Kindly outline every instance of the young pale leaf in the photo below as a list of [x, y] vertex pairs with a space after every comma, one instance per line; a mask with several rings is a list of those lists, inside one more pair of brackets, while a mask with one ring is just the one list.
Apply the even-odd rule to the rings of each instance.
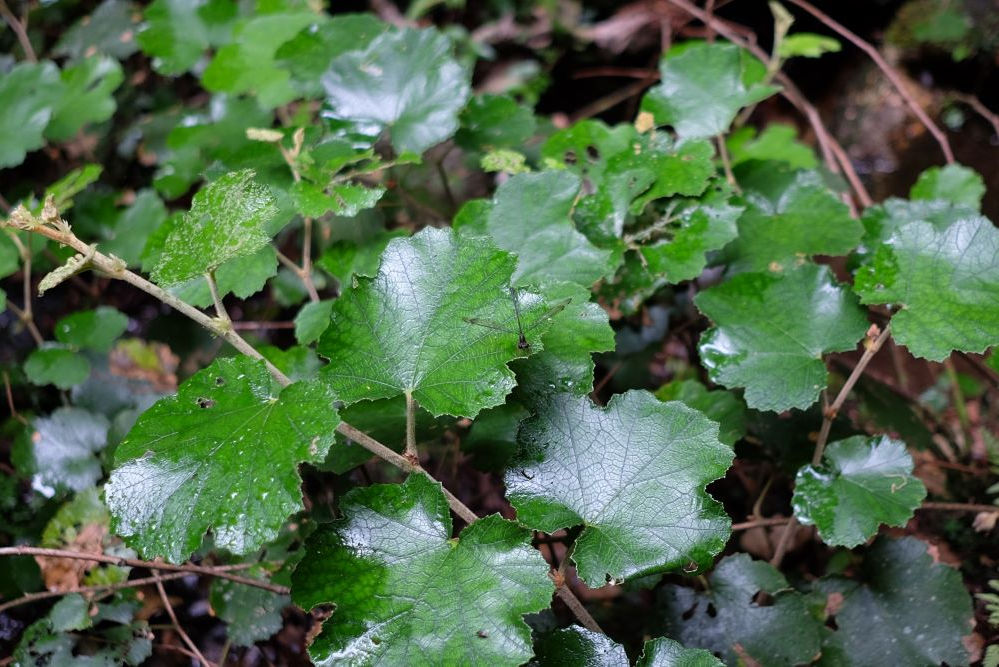
[[730, 205], [723, 196], [715, 195], [680, 212], [675, 220], [669, 220], [663, 231], [669, 236], [668, 240], [659, 240], [647, 245], [641, 245], [640, 250], [644, 263], [652, 274], [663, 277], [671, 284], [696, 278], [704, 269], [707, 264], [707, 253], [721, 248], [738, 236], [737, 222], [745, 207]]
[[226, 261], [238, 257], [252, 255], [271, 241], [265, 227], [277, 213], [274, 199], [266, 188], [254, 182], [254, 173], [251, 169], [228, 173], [198, 192], [194, 198], [192, 208], [172, 230], [167, 238], [152, 277], [158, 283], [172, 285], [215, 270]]
[[746, 432], [746, 406], [735, 393], [723, 390], [709, 390], [697, 380], [675, 380], [659, 388], [655, 393], [656, 398], [665, 401], [677, 400], [688, 406], [703, 413], [711, 419], [719, 423], [719, 440], [732, 447]]
[[[810, 664], [820, 653], [822, 625], [809, 611], [805, 597], [792, 589], [783, 575], [766, 562], [752, 560], [747, 554], [737, 554], [723, 559], [708, 578], [707, 592], [697, 592], [687, 587], [669, 585], [660, 591], [656, 605], [662, 616], [652, 624], [655, 632], [664, 631], [686, 646], [700, 647], [722, 656], [726, 664], [734, 665], [748, 663], [747, 657], [760, 665], [789, 667], [801, 664]], [[769, 605], [758, 604], [756, 596], [762, 592], [771, 597]]]
[[609, 263], [610, 252], [596, 247], [573, 226], [570, 215], [581, 185], [580, 179], [567, 171], [547, 171], [539, 173], [519, 174], [509, 179], [498, 188], [484, 228], [500, 248], [517, 254], [519, 262], [513, 278], [515, 284], [534, 284], [549, 281], [570, 281], [588, 287], [612, 268]]
[[903, 443], [885, 436], [874, 438], [855, 436], [829, 444], [825, 451], [824, 464], [819, 466], [806, 466], [797, 473], [793, 502], [795, 514], [802, 523], [816, 525], [823, 541], [830, 545], [852, 547], [862, 543], [876, 533], [879, 525], [904, 526], [927, 494], [921, 481], [912, 475], [913, 463]]
[[49, 497], [57, 490], [83, 491], [97, 483], [102, 475], [102, 468], [97, 456], [107, 445], [107, 436], [110, 425], [104, 416], [77, 408], [61, 407], [47, 417], [34, 420], [30, 444], [30, 464], [32, 471], [32, 487]]
[[826, 384], [828, 373], [821, 357], [825, 353], [854, 349], [868, 327], [864, 313], [851, 293], [836, 282], [827, 266], [805, 265], [779, 274], [761, 273], [740, 274], [697, 295], [695, 302], [698, 308], [716, 324], [701, 336], [699, 347], [702, 360], [713, 382], [729, 387], [746, 387], [745, 400], [750, 407], [760, 410], [783, 411], [792, 408], [804, 409], [813, 404]]
[[860, 241], [864, 230], [860, 222], [850, 217], [848, 207], [823, 183], [821, 175], [816, 171], [792, 170], [781, 164], [770, 162], [751, 162], [736, 170], [746, 209], [739, 219], [739, 237], [729, 248], [735, 269], [752, 271], [779, 270], [793, 266], [801, 257], [820, 254], [840, 255], [850, 252]]
[[287, 516], [301, 508], [300, 479], [296, 467], [302, 462], [320, 462], [333, 442], [333, 432], [339, 422], [330, 391], [316, 382], [300, 382], [281, 390], [261, 361], [241, 357], [218, 360], [183, 383], [176, 396], [160, 400], [142, 415], [115, 452], [115, 467], [105, 489], [107, 503], [113, 517], [115, 532], [148, 557], [161, 556], [172, 562], [181, 562], [199, 547], [206, 531], [212, 530], [216, 546], [240, 554], [249, 553], [275, 537]]
[[706, 485], [724, 475], [733, 458], [732, 450], [718, 441], [718, 426], [700, 413], [676, 402], [664, 404], [645, 391], [631, 391], [614, 397], [605, 409], [597, 407], [588, 398], [554, 393], [546, 403], [537, 405], [538, 415], [522, 423], [518, 438], [522, 448], [505, 477], [508, 499], [517, 510], [519, 523], [548, 533], [582, 524], [586, 526], [577, 540], [572, 555], [581, 578], [592, 588], [631, 577], [684, 568], [689, 570], [707, 567], [728, 539], [730, 522], [721, 505], [705, 492]]
[[231, 41], [221, 47], [202, 75], [202, 83], [206, 89], [215, 92], [226, 92], [234, 94], [253, 92], [262, 108], [270, 109], [290, 101], [295, 97], [289, 73], [276, 65], [275, 54], [279, 46], [293, 37], [307, 25], [321, 23], [324, 14], [312, 12], [305, 8], [289, 8], [284, 11], [264, 13], [238, 21], [233, 29]]
[[71, 139], [85, 124], [105, 121], [112, 116], [116, 108], [113, 93], [124, 80], [124, 75], [120, 64], [112, 58], [95, 56], [91, 57], [63, 70], [61, 76], [65, 88], [58, 103], [54, 106], [51, 120], [45, 131], [45, 137], [55, 141], [65, 141]]
[[66, 346], [54, 344], [48, 344], [33, 351], [26, 360], [23, 367], [24, 372], [30, 382], [40, 386], [52, 384], [61, 389], [68, 389], [86, 380], [90, 373], [91, 367], [87, 358], [78, 352]]
[[153, 68], [162, 74], [177, 75], [189, 70], [200, 60], [207, 48], [227, 42], [237, 11], [237, 5], [226, 0], [156, 0], [144, 10], [144, 23], [137, 37], [137, 41], [143, 52], [152, 57]]
[[995, 261], [999, 250], [999, 230], [986, 218], [972, 214], [949, 223], [918, 220], [905, 223], [891, 219], [884, 221], [883, 232], [887, 237], [857, 273], [854, 288], [864, 303], [900, 305], [891, 322], [893, 338], [916, 356], [941, 362], [955, 350], [980, 353], [999, 342], [999, 264]]
[[563, 391], [580, 396], [590, 393], [593, 387], [594, 371], [593, 353], [614, 350], [614, 331], [609, 325], [607, 313], [597, 304], [589, 301], [591, 295], [588, 289], [574, 283], [562, 282], [543, 286], [540, 290], [546, 300], [552, 303], [566, 303], [565, 308], [552, 316], [552, 324], [541, 338], [544, 350], [512, 365], [517, 375], [518, 389], [546, 397], [552, 390]]
[[910, 192], [910, 198], [914, 200], [945, 200], [957, 205], [964, 205], [979, 211], [986, 189], [982, 176], [972, 169], [958, 164], [952, 164], [941, 167], [932, 167], [921, 173]]
[[440, 486], [421, 475], [413, 475], [400, 485], [378, 485], [355, 489], [342, 498], [340, 508], [346, 518], [312, 536], [306, 545], [306, 555], [292, 575], [292, 600], [305, 609], [330, 602], [337, 607], [308, 651], [316, 664], [329, 665], [349, 660], [354, 665], [436, 664], [519, 665], [531, 658], [530, 631], [521, 616], [548, 607], [553, 590], [543, 558], [530, 545], [531, 532], [494, 514], [464, 528], [459, 539], [451, 539], [452, 526], [447, 502]]
[[0, 99], [5, 100], [0, 106], [0, 168], [16, 166], [24, 160], [27, 152], [41, 147], [44, 143], [43, 134], [64, 91], [58, 68], [48, 60], [39, 63], [21, 62], [0, 78]]
[[689, 42], [675, 46], [664, 55], [660, 63], [661, 83], [647, 92], [642, 102], [643, 110], [652, 112], [658, 125], [671, 125], [681, 137], [711, 137], [725, 132], [741, 108], [754, 104], [774, 94], [780, 88], [763, 83], [766, 69], [762, 63], [746, 51], [733, 44], [722, 43]]
[[843, 595], [842, 602], [834, 613], [836, 630], [824, 642], [821, 665], [832, 667], [846, 666], [877, 667], [884, 665], [949, 665], [956, 667], [969, 665], [969, 654], [961, 638], [971, 633], [973, 626], [972, 600], [965, 588], [959, 571], [941, 563], [935, 563], [927, 551], [927, 544], [910, 537], [894, 540], [881, 536], [867, 553], [862, 564], [859, 582], [838, 578], [819, 580], [816, 588], [825, 593]]
[[453, 58], [451, 40], [433, 29], [405, 29], [381, 34], [363, 50], [348, 52], [336, 58], [321, 79], [335, 117], [356, 122], [371, 123], [390, 130], [392, 144], [396, 151], [419, 153], [451, 136], [458, 128], [458, 114], [470, 96], [469, 73]]
[[106, 353], [110, 350], [114, 342], [128, 327], [128, 317], [112, 307], [102, 306], [94, 310], [78, 311], [59, 320], [56, 324], [54, 332], [56, 339], [62, 343], [80, 348], [87, 348]]
[[[516, 259], [482, 238], [455, 235], [451, 231], [428, 228], [413, 237], [393, 239], [385, 249], [378, 274], [374, 279], [358, 278], [356, 286], [347, 290], [333, 303], [332, 324], [320, 338], [318, 352], [331, 360], [321, 375], [345, 403], [410, 394], [430, 413], [472, 417], [481, 409], [500, 404], [515, 384], [506, 363], [527, 351], [518, 348], [518, 331], [509, 284]], [[550, 324], [550, 305], [531, 293], [516, 293], [527, 342], [535, 352], [541, 348], [540, 338]]]
[[[210, 600], [212, 609], [218, 617], [227, 624], [226, 631], [227, 636], [237, 646], [252, 646], [255, 642], [268, 639], [283, 627], [282, 609], [290, 605], [290, 598], [286, 595], [280, 595], [272, 592], [219, 578], [212, 582]], [[255, 565], [243, 574], [253, 578], [266, 579], [267, 572], [261, 565]]]

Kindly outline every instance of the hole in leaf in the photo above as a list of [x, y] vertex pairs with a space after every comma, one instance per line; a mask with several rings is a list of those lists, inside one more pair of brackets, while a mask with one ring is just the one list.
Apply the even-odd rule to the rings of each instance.
[[202, 397], [198, 397], [197, 402], [198, 406], [203, 409], [207, 409], [211, 408], [215, 405], [215, 401], [213, 399]]
[[598, 150], [595, 146], [589, 145], [586, 149], [587, 158], [592, 162], [598, 161], [600, 157], [600, 154]]
[[714, 618], [717, 616], [717, 610], [713, 603], [709, 603], [707, 607], [706, 612], [709, 617]]
[[226, 380], [222, 377], [220, 376], [215, 379], [215, 385], [219, 387], [225, 385]]
[[752, 599], [752, 603], [761, 607], [766, 607], [773, 606], [774, 602], [773, 596], [766, 592], [761, 590], [754, 595]]
[[681, 616], [682, 620], [689, 620], [693, 617], [698, 605], [696, 601], [691, 607], [684, 611]]
[[571, 165], [575, 165], [578, 160], [575, 152], [571, 150], [567, 150], [564, 155], [564, 160], [566, 164]]

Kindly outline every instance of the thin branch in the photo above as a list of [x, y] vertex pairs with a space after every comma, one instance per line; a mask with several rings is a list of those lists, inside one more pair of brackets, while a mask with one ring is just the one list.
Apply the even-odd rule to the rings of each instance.
[[727, 182], [731, 185], [736, 192], [741, 192], [732, 170], [731, 162], [724, 136], [720, 134], [716, 136], [716, 141]]
[[203, 655], [181, 626], [161, 581], [160, 577], [155, 577], [155, 584], [166, 611], [176, 631], [184, 643], [205, 667], [214, 667]]
[[[15, 607], [45, 599], [73, 594], [80, 594], [97, 593], [104, 594], [119, 590], [138, 587], [155, 583], [158, 579], [162, 581], [167, 581], [191, 576], [191, 573], [185, 571], [163, 574], [156, 577], [148, 577], [107, 584], [77, 587], [69, 589], [53, 591], [43, 591], [26, 594], [20, 597], [0, 605], [0, 613]], [[252, 563], [245, 563], [236, 565], [220, 566], [215, 569], [221, 571], [229, 571], [242, 570], [251, 567]]]
[[405, 391], [406, 411], [406, 435], [405, 456], [412, 461], [418, 463], [419, 459], [417, 450], [415, 432], [416, 410], [416, 405], [410, 390]]
[[999, 137], [999, 114], [994, 113], [975, 96], [956, 92], [951, 94], [953, 98], [966, 104], [990, 123], [998, 139]]
[[943, 361], [945, 372], [949, 382], [952, 395], [952, 399], [961, 429], [965, 447], [969, 447], [972, 441], [971, 424], [964, 395], [961, 387], [957, 371], [951, 359], [949, 357]]
[[14, 32], [25, 54], [25, 58], [30, 62], [37, 62], [37, 57], [31, 44], [24, 25], [13, 13], [8, 6], [5, 0], [0, 0], [0, 13]]
[[25, 546], [0, 547], [0, 556], [21, 556], [26, 555], [92, 561], [120, 566], [139, 567], [156, 570], [197, 574], [227, 579], [235, 582], [281, 594], [287, 594], [291, 591], [286, 587], [260, 580], [233, 574], [213, 567], [190, 564], [177, 565], [102, 554], [91, 554], [67, 550]]
[[601, 634], [605, 634], [603, 630], [581, 602], [572, 592], [563, 579], [560, 585], [555, 576], [549, 573], [549, 575], [556, 584], [556, 594], [566, 605], [583, 626], [592, 631]]
[[619, 104], [640, 93], [658, 80], [658, 75], [634, 82], [591, 103], [571, 115], [570, 121], [574, 122], [597, 115]]
[[782, 533], [770, 563], [774, 567], [778, 569], [786, 554], [798, 527], [798, 522], [796, 517], [792, 516], [786, 525]]
[[39, 346], [44, 343], [44, 339], [34, 322], [32, 318], [28, 317], [24, 311], [14, 303], [8, 299], [7, 304], [7, 308], [11, 310], [18, 319], [22, 322], [34, 341]]
[[205, 278], [207, 282], [217, 316], [221, 320], [231, 326], [232, 321], [227, 312], [220, 296], [215, 277], [213, 272], [205, 273]]
[[753, 520], [732, 524], [731, 528], [732, 532], [737, 532], [759, 527], [764, 527], [782, 525], [789, 523], [791, 519], [784, 517], [772, 517]]
[[262, 321], [242, 321], [233, 323], [233, 328], [237, 330], [250, 330], [287, 329], [294, 329], [296, 324], [292, 321], [278, 321], [274, 322]]
[[300, 275], [311, 302], [318, 302], [320, 298], [312, 277], [312, 260], [311, 253], [312, 241], [313, 219], [305, 216], [304, 221], [302, 263], [301, 273]]
[[901, 77], [888, 63], [874, 46], [851, 31], [805, 0], [788, 0], [793, 4], [808, 12], [824, 24], [865, 52], [885, 75], [905, 100], [914, 114], [934, 137], [940, 146], [948, 163], [954, 163], [955, 159], [949, 142], [944, 132], [932, 121], [907, 88]]
[[17, 412], [13, 398], [9, 375], [6, 370], [2, 372], [2, 373], [7, 401], [11, 415], [19, 422], [24, 425], [28, 425], [28, 420]]
[[999, 506], [995, 505], [948, 502], [925, 502], [916, 509], [924, 510], [956, 511], [961, 512], [999, 512]]

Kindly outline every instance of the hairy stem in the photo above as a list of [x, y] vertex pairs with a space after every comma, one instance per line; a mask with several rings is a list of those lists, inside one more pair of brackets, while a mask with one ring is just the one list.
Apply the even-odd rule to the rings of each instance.
[[419, 461], [416, 443], [415, 429], [416, 413], [416, 405], [410, 390], [405, 391], [406, 411], [406, 437], [405, 456], [415, 462]]

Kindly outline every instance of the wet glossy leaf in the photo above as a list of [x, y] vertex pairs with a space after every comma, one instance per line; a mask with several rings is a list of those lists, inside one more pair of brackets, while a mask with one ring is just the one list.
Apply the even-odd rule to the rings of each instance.
[[50, 497], [56, 491], [82, 491], [94, 485], [102, 476], [101, 464], [97, 456], [106, 447], [109, 423], [104, 416], [76, 408], [63, 407], [58, 409], [49, 416], [35, 419], [33, 423], [34, 430], [31, 436], [30, 461], [32, 472], [32, 487]]
[[874, 438], [854, 437], [828, 444], [821, 466], [805, 466], [799, 471], [796, 479], [793, 504], [796, 515], [803, 524], [815, 524], [823, 541], [830, 545], [852, 547], [862, 543], [876, 533], [880, 525], [904, 526], [925, 497], [927, 492], [921, 481], [912, 475], [913, 463], [903, 443], [885, 436]]
[[26, 153], [44, 145], [43, 133], [52, 118], [53, 110], [64, 91], [58, 68], [51, 62], [43, 61], [39, 63], [21, 62], [0, 78], [0, 97], [4, 102], [0, 107], [0, 168], [16, 166], [24, 160]]
[[305, 609], [330, 602], [337, 607], [308, 651], [317, 665], [329, 665], [348, 659], [355, 665], [394, 664], [462, 664], [519, 665], [531, 658], [530, 631], [521, 616], [548, 607], [554, 589], [547, 576], [548, 567], [538, 552], [529, 546], [531, 532], [493, 514], [465, 528], [458, 539], [451, 539], [452, 527], [448, 506], [440, 486], [421, 475], [413, 475], [402, 485], [377, 485], [352, 490], [339, 503], [346, 518], [315, 534], [306, 545], [307, 554], [293, 575], [292, 592], [294, 601]]
[[294, 319], [296, 341], [301, 345], [307, 345], [317, 340], [330, 324], [334, 300], [323, 300], [316, 302], [311, 302], [302, 307]]
[[581, 577], [590, 587], [656, 572], [707, 567], [728, 539], [730, 522], [720, 504], [704, 491], [708, 483], [724, 475], [733, 457], [731, 449], [717, 441], [718, 425], [681, 403], [663, 404], [646, 391], [632, 391], [614, 396], [606, 408], [599, 408], [586, 397], [581, 398], [555, 393], [534, 417], [522, 423], [519, 435], [521, 450], [505, 476], [507, 495], [521, 524], [547, 532], [585, 524], [571, 555]]
[[661, 231], [650, 237], [651, 241], [640, 246], [640, 251], [645, 265], [652, 274], [663, 277], [671, 284], [698, 277], [707, 265], [707, 253], [721, 248], [738, 236], [737, 221], [744, 207], [730, 205], [722, 194], [717, 194], [683, 209], [673, 218], [660, 220]]
[[647, 641], [642, 654], [637, 662], [635, 667], [723, 667], [723, 663], [707, 650], [695, 648], [686, 648], [675, 640], [663, 637]]
[[254, 254], [271, 241], [266, 226], [276, 214], [275, 201], [266, 188], [254, 182], [254, 172], [250, 170], [229, 173], [204, 188], [195, 195], [191, 209], [173, 229], [165, 241], [162, 253], [152, 275], [155, 282], [171, 285], [213, 271], [230, 259]]
[[348, 13], [336, 15], [321, 24], [308, 27], [280, 46], [274, 56], [279, 65], [290, 72], [293, 86], [307, 98], [320, 98], [323, 92], [321, 77], [330, 67], [334, 59], [347, 52], [365, 49], [375, 37], [388, 30], [390, 26], [371, 14], [357, 14]]
[[816, 587], [827, 594], [838, 593], [844, 596], [840, 608], [835, 613], [836, 630], [824, 642], [821, 666], [841, 666], [874, 667], [887, 664], [933, 666], [945, 663], [956, 667], [969, 664], [969, 654], [961, 639], [972, 631], [972, 601], [964, 587], [959, 570], [934, 561], [927, 552], [927, 544], [910, 537], [894, 540], [881, 536], [867, 553], [860, 569], [860, 582], [837, 578], [820, 580]]
[[293, 37], [308, 25], [321, 22], [321, 15], [303, 8], [259, 14], [236, 22], [233, 28], [231, 39], [219, 49], [202, 75], [202, 84], [210, 91], [236, 94], [251, 92], [263, 108], [269, 109], [291, 101], [295, 96], [288, 72], [276, 65], [275, 54], [280, 45]]
[[999, 230], [985, 217], [970, 215], [953, 221], [925, 219], [905, 222], [891, 218], [882, 221], [882, 233], [887, 237], [857, 273], [854, 288], [865, 304], [896, 304], [899, 309], [892, 318], [892, 337], [916, 356], [940, 362], [954, 350], [979, 353], [999, 342], [999, 264], [995, 261], [999, 248]]
[[610, 270], [610, 252], [596, 247], [574, 227], [569, 217], [581, 185], [579, 178], [565, 171], [548, 171], [539, 173], [520, 174], [509, 179], [498, 188], [484, 228], [500, 248], [518, 254], [518, 265], [513, 279], [516, 284], [535, 284], [547, 281], [564, 281], [575, 282], [587, 287]]
[[614, 350], [614, 332], [609, 325], [607, 313], [598, 304], [590, 302], [590, 291], [576, 283], [562, 283], [546, 284], [540, 291], [548, 302], [567, 304], [553, 316], [551, 325], [541, 338], [543, 350], [517, 362], [512, 366], [517, 374], [518, 389], [546, 397], [552, 390], [568, 392], [578, 396], [589, 394], [593, 387], [594, 369], [593, 353]]
[[153, 67], [162, 74], [177, 75], [189, 70], [198, 62], [209, 47], [221, 45], [228, 39], [238, 6], [226, 0], [156, 0], [144, 10], [144, 23], [136, 39], [144, 53], [153, 57]]
[[740, 109], [765, 99], [780, 89], [764, 83], [765, 66], [745, 50], [728, 43], [687, 42], [673, 47], [660, 61], [661, 83], [650, 90], [643, 99], [642, 108], [654, 114], [657, 125], [671, 125], [679, 135], [685, 137], [709, 137], [724, 133]]
[[752, 162], [736, 170], [736, 176], [743, 191], [742, 199], [747, 208], [738, 221], [739, 237], [729, 248], [735, 269], [756, 271], [786, 269], [800, 262], [801, 258], [819, 254], [842, 255], [857, 247], [863, 233], [863, 226], [850, 216], [848, 207], [825, 185], [817, 171], [792, 170], [780, 164]]
[[716, 324], [701, 336], [699, 347], [702, 360], [713, 382], [729, 387], [746, 387], [745, 399], [749, 407], [761, 410], [783, 411], [792, 408], [804, 409], [814, 403], [827, 382], [828, 373], [821, 357], [827, 352], [853, 350], [868, 328], [866, 317], [851, 293], [837, 283], [827, 267], [807, 264], [779, 274], [759, 273], [739, 274], [721, 284], [698, 294], [695, 300], [696, 306]]
[[34, 350], [25, 361], [23, 368], [26, 376], [33, 384], [40, 385], [52, 384], [62, 389], [68, 389], [86, 380], [90, 372], [90, 364], [86, 357], [71, 348], [60, 345], [50, 344]]
[[98, 53], [122, 61], [138, 49], [135, 38], [140, 14], [132, 4], [123, 0], [104, 0], [93, 13], [81, 20], [64, 32], [53, 51], [54, 55], [68, 56], [72, 62]]
[[[365, 399], [388, 398], [411, 392], [420, 405], [434, 415], [475, 416], [481, 409], [500, 404], [515, 383], [506, 363], [528, 351], [519, 348], [514, 306], [509, 287], [516, 259], [482, 238], [456, 235], [450, 231], [427, 228], [411, 238], [395, 238], [384, 251], [378, 275], [373, 279], [359, 278], [355, 287], [345, 290], [333, 305], [332, 324], [320, 339], [318, 350], [331, 361], [322, 375], [341, 400], [350, 403]], [[535, 295], [521, 291], [518, 296], [526, 337], [533, 351], [542, 349], [539, 339], [550, 324], [545, 316], [551, 305]], [[469, 319], [497, 324], [475, 324]]]
[[979, 210], [986, 190], [982, 176], [972, 169], [958, 164], [951, 164], [941, 167], [932, 167], [921, 173], [917, 181], [911, 189], [910, 196], [912, 200], [946, 200], [958, 205], [964, 205]]
[[111, 117], [117, 107], [113, 94], [124, 79], [122, 68], [116, 60], [106, 57], [91, 57], [61, 71], [61, 78], [65, 87], [58, 103], [54, 105], [51, 120], [45, 131], [45, 137], [55, 141], [65, 141], [72, 138], [79, 129], [90, 123], [96, 123], [104, 121]]
[[[255, 642], [267, 639], [279, 631], [283, 627], [282, 609], [290, 605], [290, 597], [286, 595], [279, 595], [272, 592], [223, 579], [215, 579], [212, 583], [210, 602], [213, 610], [218, 617], [227, 624], [226, 631], [227, 637], [237, 646], [252, 646]], [[245, 576], [263, 579], [267, 579], [267, 572], [261, 566], [257, 565], [242, 573]]]
[[86, 348], [101, 352], [108, 352], [115, 341], [128, 327], [128, 317], [112, 307], [103, 306], [93, 310], [78, 311], [59, 320], [56, 325], [54, 331], [56, 339], [62, 343], [80, 348]]
[[623, 646], [606, 635], [591, 631], [576, 625], [559, 629], [541, 636], [535, 646], [536, 657], [538, 666], [583, 667], [630, 667], [630, 662]]
[[[721, 655], [727, 665], [741, 664], [746, 656], [761, 665], [788, 666], [811, 663], [820, 653], [822, 625], [810, 612], [804, 596], [792, 589], [783, 575], [765, 561], [753, 561], [747, 554], [738, 554], [724, 558], [708, 578], [707, 592], [699, 592], [687, 587], [669, 585], [660, 591], [657, 603], [659, 614], [652, 623], [655, 632], [664, 631], [687, 647], [700, 647]], [[770, 597], [770, 604], [762, 604], [756, 596], [762, 592]]]
[[709, 390], [697, 380], [676, 380], [660, 387], [654, 395], [662, 401], [677, 400], [692, 408], [701, 412], [714, 421], [719, 423], [719, 440], [732, 447], [746, 432], [746, 408], [744, 403], [735, 393], [723, 390]]
[[378, 35], [364, 50], [348, 52], [336, 58], [322, 78], [322, 83], [335, 116], [341, 119], [372, 124], [389, 129], [392, 143], [396, 151], [419, 153], [451, 136], [458, 129], [458, 114], [470, 96], [469, 73], [453, 58], [451, 40], [433, 29], [404, 29]]
[[486, 150], [496, 148], [519, 148], [535, 131], [536, 121], [530, 108], [521, 105], [508, 95], [485, 94], [473, 97], [461, 114], [461, 128], [456, 135], [455, 140], [462, 147], [473, 150]]
[[115, 531], [147, 557], [161, 556], [172, 562], [181, 562], [199, 547], [206, 531], [212, 530], [215, 545], [241, 555], [252, 551], [276, 536], [286, 517], [301, 507], [300, 479], [296, 468], [300, 462], [321, 462], [333, 441], [333, 432], [339, 421], [330, 392], [319, 384], [299, 382], [281, 391], [262, 363], [245, 357], [218, 360], [183, 383], [176, 396], [161, 400], [143, 414], [115, 452], [115, 467], [105, 488], [107, 503], [113, 515]]

